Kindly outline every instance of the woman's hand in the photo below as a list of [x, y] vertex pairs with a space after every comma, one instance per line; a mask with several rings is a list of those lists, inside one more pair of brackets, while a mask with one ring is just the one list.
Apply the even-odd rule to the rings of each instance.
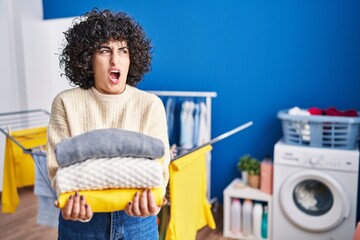
[[[63, 219], [67, 220], [71, 220], [75, 221], [76, 220], [85, 222], [90, 221], [91, 217], [92, 219], [93, 213], [91, 207], [86, 202], [85, 196], [81, 195], [79, 197], [79, 193], [76, 191], [74, 195], [70, 195], [68, 200], [65, 205], [61, 210], [61, 212]], [[59, 204], [56, 200], [54, 204], [57, 208]]]
[[141, 217], [152, 216], [157, 215], [162, 207], [167, 203], [167, 199], [163, 197], [163, 204], [160, 206], [157, 205], [154, 197], [150, 189], [146, 189], [142, 191], [141, 196], [137, 191], [132, 201], [126, 206], [125, 211], [129, 216], [143, 216]]

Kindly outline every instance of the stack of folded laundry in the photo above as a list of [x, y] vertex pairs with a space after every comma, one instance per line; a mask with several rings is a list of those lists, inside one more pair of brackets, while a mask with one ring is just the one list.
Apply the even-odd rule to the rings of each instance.
[[126, 205], [132, 200], [135, 193], [145, 189], [151, 189], [152, 192], [158, 205], [162, 205], [162, 198], [164, 194], [162, 189], [163, 179], [163, 168], [161, 162], [164, 155], [164, 145], [162, 141], [156, 138], [137, 132], [113, 128], [109, 128], [90, 131], [71, 138], [64, 139], [56, 145], [55, 151], [58, 163], [60, 167], [55, 178], [59, 204], [60, 208], [64, 207], [68, 198], [77, 191], [86, 198], [87, 203], [90, 204], [94, 212], [108, 212], [126, 209]]

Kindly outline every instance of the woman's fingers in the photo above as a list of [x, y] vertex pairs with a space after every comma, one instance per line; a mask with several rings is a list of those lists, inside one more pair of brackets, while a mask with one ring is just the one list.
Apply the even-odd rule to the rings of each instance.
[[152, 216], [158, 214], [162, 206], [166, 205], [167, 201], [167, 200], [164, 196], [162, 205], [158, 206], [156, 202], [155, 198], [151, 190], [149, 189], [145, 189], [140, 193], [136, 192], [133, 198], [132, 202], [129, 202], [125, 209], [126, 213], [130, 216]]
[[74, 219], [75, 219], [79, 218], [80, 210], [80, 197], [78, 192], [76, 190], [73, 202], [73, 206], [71, 214], [71, 218]]
[[[162, 206], [166, 205], [167, 199], [163, 197], [163, 203], [159, 207], [156, 203], [155, 197], [150, 189], [144, 189], [141, 193], [137, 192], [135, 194], [132, 201], [127, 205], [125, 209], [126, 213], [130, 216], [149, 216], [158, 214]], [[88, 220], [92, 218], [93, 214], [91, 207], [86, 202], [85, 197], [77, 192], [75, 192], [75, 195], [70, 195], [68, 200], [65, 205], [65, 206], [61, 211], [62, 215], [65, 220]], [[57, 200], [53, 203], [57, 208], [59, 204]]]
[[145, 192], [147, 192], [147, 196], [148, 208], [148, 212], [153, 215], [153, 214], [157, 213], [157, 212], [159, 208], [156, 203], [155, 199], [150, 189], [149, 189]]
[[86, 214], [86, 210], [85, 206], [86, 204], [85, 197], [82, 195], [80, 195], [80, 211], [78, 215], [78, 218], [81, 219], [85, 220], [87, 219]]
[[135, 216], [141, 216], [141, 214], [139, 204], [139, 200], [140, 196], [138, 195], [141, 195], [137, 192], [136, 192], [134, 197], [133, 200], [131, 208], [132, 210], [132, 214]]
[[136, 192], [131, 203], [130, 201], [126, 208], [126, 213], [130, 216], [147, 216], [149, 215], [148, 206], [147, 195], [146, 190], [145, 190], [141, 192], [141, 194], [138, 192]]
[[[65, 205], [61, 210], [62, 216], [65, 220], [89, 220], [92, 218], [93, 214], [91, 207], [86, 202], [86, 200], [84, 196], [79, 194], [78, 192], [75, 192], [75, 195], [70, 195], [68, 200]], [[56, 200], [54, 203], [55, 207], [59, 204]]]
[[132, 210], [132, 206], [133, 202], [129, 202], [125, 208], [125, 212], [128, 214], [126, 215], [133, 216]]
[[72, 219], [71, 218], [71, 217], [73, 206], [73, 197], [74, 199], [73, 195], [70, 195], [69, 198], [66, 203], [64, 207], [64, 208], [61, 209], [62, 217], [66, 220]]
[[146, 188], [145, 190], [143, 190], [141, 194], [139, 206], [141, 214], [141, 216], [145, 216], [149, 215], [150, 211], [149, 212], [148, 199], [148, 192]]
[[90, 219], [92, 218], [93, 214], [92, 210], [90, 205], [86, 204], [85, 203], [86, 218], [87, 219], [91, 220]]

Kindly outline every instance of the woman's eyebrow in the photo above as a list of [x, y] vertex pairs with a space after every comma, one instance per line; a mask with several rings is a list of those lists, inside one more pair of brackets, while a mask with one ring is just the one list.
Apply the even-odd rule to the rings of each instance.
[[111, 48], [110, 47], [105, 45], [101, 45], [101, 47], [100, 45], [98, 49], [102, 49], [103, 48], [111, 50]]

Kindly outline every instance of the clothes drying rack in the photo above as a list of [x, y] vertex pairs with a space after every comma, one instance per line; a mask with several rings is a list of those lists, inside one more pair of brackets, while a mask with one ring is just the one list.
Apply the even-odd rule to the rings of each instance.
[[[30, 154], [33, 158], [36, 167], [41, 176], [44, 180], [50, 189], [52, 189], [52, 187], [49, 179], [47, 173], [45, 173], [43, 169], [38, 162], [34, 160], [34, 155], [47, 155], [43, 150], [43, 146], [37, 146], [33, 148], [29, 149], [24, 146], [11, 135], [12, 131], [35, 128], [38, 127], [43, 127], [48, 125], [50, 117], [50, 113], [48, 111], [40, 109], [31, 109], [33, 110], [16, 111], [14, 112], [0, 113], [0, 131], [8, 138], [12, 141], [18, 146], [22, 149], [23, 153]], [[56, 194], [53, 190], [52, 192], [55, 198], [57, 198]]]
[[[189, 206], [193, 206], [192, 202], [186, 201], [185, 195], [200, 194], [200, 195], [204, 194], [197, 187], [193, 187], [194, 183], [189, 186], [187, 181], [184, 183], [177, 178], [172, 179], [173, 174], [178, 174], [182, 175], [181, 172], [184, 171], [189, 173], [189, 168], [191, 169], [194, 165], [189, 167], [189, 161], [194, 162], [201, 160], [205, 161], [206, 155], [203, 160], [201, 155], [212, 149], [212, 145], [229, 137], [253, 125], [253, 121], [249, 121], [233, 129], [222, 134], [199, 146], [195, 147], [189, 151], [174, 158], [170, 164], [170, 169], [174, 169], [172, 175], [170, 171], [170, 200], [168, 204], [162, 208], [158, 216], [160, 221], [159, 228], [159, 240], [171, 239], [180, 238], [179, 233], [192, 231], [192, 234], [196, 234], [197, 228], [186, 229], [183, 224], [184, 218], [184, 215], [180, 216], [184, 211], [180, 211], [173, 219], [172, 203], [176, 199], [177, 210], [182, 209], [188, 209]], [[207, 212], [206, 203], [202, 206], [204, 210], [202, 213], [198, 212], [197, 213], [200, 218], [203, 225], [197, 226], [201, 228], [206, 225], [213, 229], [216, 227], [211, 213]], [[183, 191], [177, 192], [178, 197], [176, 198], [171, 192], [176, 189], [183, 189], [186, 188], [186, 192]], [[181, 168], [172, 165], [178, 161], [185, 161], [186, 165], [180, 164]], [[199, 175], [201, 179], [201, 162], [198, 162], [195, 166], [197, 169], [200, 165]], [[203, 188], [205, 192], [208, 186]], [[198, 205], [196, 209], [202, 209]], [[177, 219], [182, 223], [176, 223]], [[212, 202], [209, 198], [208, 204]], [[174, 184], [173, 180], [177, 180]], [[174, 212], [178, 212], [175, 209]], [[178, 228], [178, 230], [173, 230]], [[205, 177], [204, 180], [206, 182]]]
[[[212, 110], [212, 99], [217, 97], [217, 92], [194, 91], [163, 91], [155, 90], [153, 91], [147, 91], [154, 94], [160, 97], [165, 97], [178, 98], [189, 99], [194, 98], [194, 99], [198, 98], [202, 98], [206, 101], [205, 102], [207, 117], [207, 124], [210, 126], [208, 134], [211, 139], [211, 124], [212, 116], [211, 118]], [[208, 199], [212, 202], [216, 202], [216, 199], [211, 199], [211, 191], [210, 193], [211, 185], [211, 157], [212, 156], [208, 155], [207, 160], [207, 180], [208, 190], [207, 195]], [[190, 149], [180, 147], [182, 146], [177, 146], [177, 150], [181, 150], [186, 152], [192, 150]]]

